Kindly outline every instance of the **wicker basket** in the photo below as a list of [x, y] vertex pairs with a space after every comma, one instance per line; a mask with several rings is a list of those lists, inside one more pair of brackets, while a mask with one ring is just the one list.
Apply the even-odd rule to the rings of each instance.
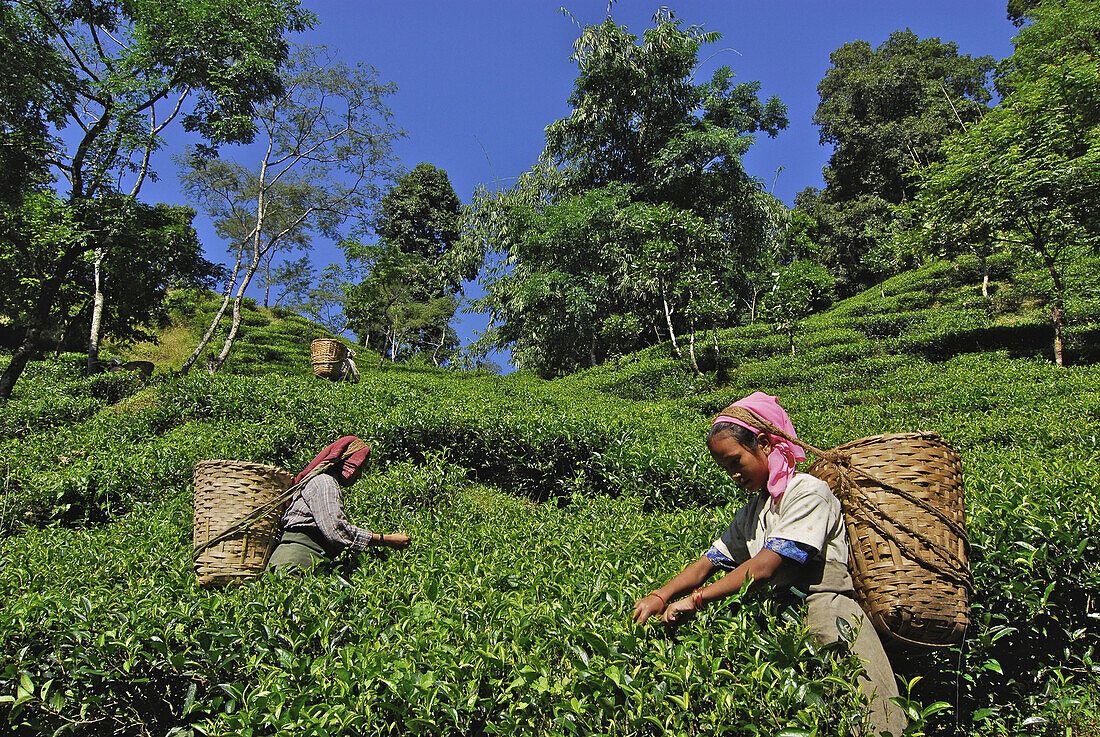
[[332, 339], [318, 339], [311, 342], [311, 357], [312, 369], [315, 376], [336, 380], [340, 380], [343, 375], [343, 366], [348, 354], [346, 346], [338, 340]]
[[971, 586], [965, 528], [961, 459], [935, 432], [880, 435], [864, 438], [839, 446], [814, 463], [807, 471], [827, 482], [842, 502], [849, 542], [850, 564], [857, 599], [879, 632], [896, 641], [940, 648], [961, 642], [969, 622], [969, 597]]
[[253, 577], [262, 572], [280, 534], [281, 505], [273, 508], [253, 523], [235, 531], [211, 545], [209, 543], [261, 508], [279, 498], [291, 485], [293, 478], [289, 473], [277, 467], [233, 460], [205, 460], [194, 465], [194, 504], [193, 547], [197, 552], [194, 563], [199, 585], [221, 585]]

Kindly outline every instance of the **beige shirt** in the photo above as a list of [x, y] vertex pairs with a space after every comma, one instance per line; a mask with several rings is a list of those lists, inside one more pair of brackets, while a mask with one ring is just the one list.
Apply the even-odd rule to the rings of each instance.
[[822, 591], [847, 592], [852, 591], [852, 582], [848, 572], [848, 544], [840, 503], [825, 482], [805, 473], [798, 473], [791, 477], [785, 492], [776, 500], [764, 489], [740, 509], [728, 529], [713, 543], [707, 555], [715, 564], [722, 557], [729, 559], [735, 566], [745, 562], [766, 547], [786, 556], [781, 541], [796, 543], [807, 555], [806, 562], [783, 565], [772, 580], [772, 587], [795, 587], [804, 594]]

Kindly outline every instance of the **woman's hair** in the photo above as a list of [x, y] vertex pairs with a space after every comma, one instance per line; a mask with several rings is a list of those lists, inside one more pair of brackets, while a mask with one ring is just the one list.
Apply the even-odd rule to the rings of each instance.
[[731, 437], [737, 442], [749, 449], [751, 451], [757, 451], [759, 435], [749, 429], [732, 422], [720, 422], [713, 425], [707, 436], [707, 442], [709, 443], [711, 439]]

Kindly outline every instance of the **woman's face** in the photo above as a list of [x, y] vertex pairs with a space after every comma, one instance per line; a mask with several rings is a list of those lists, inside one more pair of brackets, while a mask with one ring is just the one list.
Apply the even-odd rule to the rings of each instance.
[[349, 487], [356, 483], [362, 475], [366, 464], [362, 463], [345, 479], [339, 471], [336, 474], [337, 479], [341, 486], [345, 487]]
[[766, 438], [761, 437], [756, 450], [751, 450], [727, 434], [709, 439], [708, 447], [715, 462], [741, 487], [751, 492], [757, 492], [767, 484], [769, 474], [768, 463], [768, 455], [773, 449]]

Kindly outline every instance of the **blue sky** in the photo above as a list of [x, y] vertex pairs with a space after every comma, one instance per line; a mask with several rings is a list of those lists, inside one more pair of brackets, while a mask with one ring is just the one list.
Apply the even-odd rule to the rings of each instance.
[[[607, 18], [607, 0], [402, 0], [398, 2], [315, 0], [304, 4], [319, 16], [318, 25], [295, 40], [334, 47], [349, 62], [366, 61], [400, 89], [389, 101], [397, 124], [408, 132], [394, 149], [407, 169], [425, 160], [447, 171], [460, 198], [467, 203], [477, 185], [506, 186], [535, 162], [543, 147], [545, 125], [569, 114], [568, 99], [577, 70], [569, 58], [580, 24], [596, 24]], [[759, 80], [763, 97], [776, 95], [788, 106], [789, 128], [774, 139], [762, 137], [745, 158], [746, 169], [788, 204], [805, 186], [822, 186], [821, 171], [831, 151], [820, 145], [812, 116], [818, 102], [816, 88], [829, 66], [829, 53], [847, 42], [862, 38], [877, 47], [893, 31], [908, 28], [920, 36], [956, 42], [961, 53], [1002, 58], [1012, 53], [1013, 26], [1005, 19], [1005, 0], [837, 0], [826, 2], [819, 0], [694, 0], [666, 4], [686, 24], [699, 24], [723, 37], [699, 55], [705, 61], [699, 79], [719, 65], [731, 66], [739, 81]], [[180, 142], [172, 139], [157, 164], [161, 180], [143, 190], [143, 200], [184, 202], [169, 155]], [[621, 0], [610, 8], [614, 19], [640, 37], [660, 4]], [[202, 216], [196, 221], [209, 259], [224, 260], [224, 248]], [[458, 330], [465, 344], [486, 324], [483, 315], [465, 315]], [[339, 251], [318, 240], [312, 258], [319, 267], [340, 259]], [[507, 355], [495, 359], [508, 370]], [[470, 285], [468, 295], [477, 296], [477, 285]], [[222, 156], [233, 159], [236, 152], [226, 149]]]

